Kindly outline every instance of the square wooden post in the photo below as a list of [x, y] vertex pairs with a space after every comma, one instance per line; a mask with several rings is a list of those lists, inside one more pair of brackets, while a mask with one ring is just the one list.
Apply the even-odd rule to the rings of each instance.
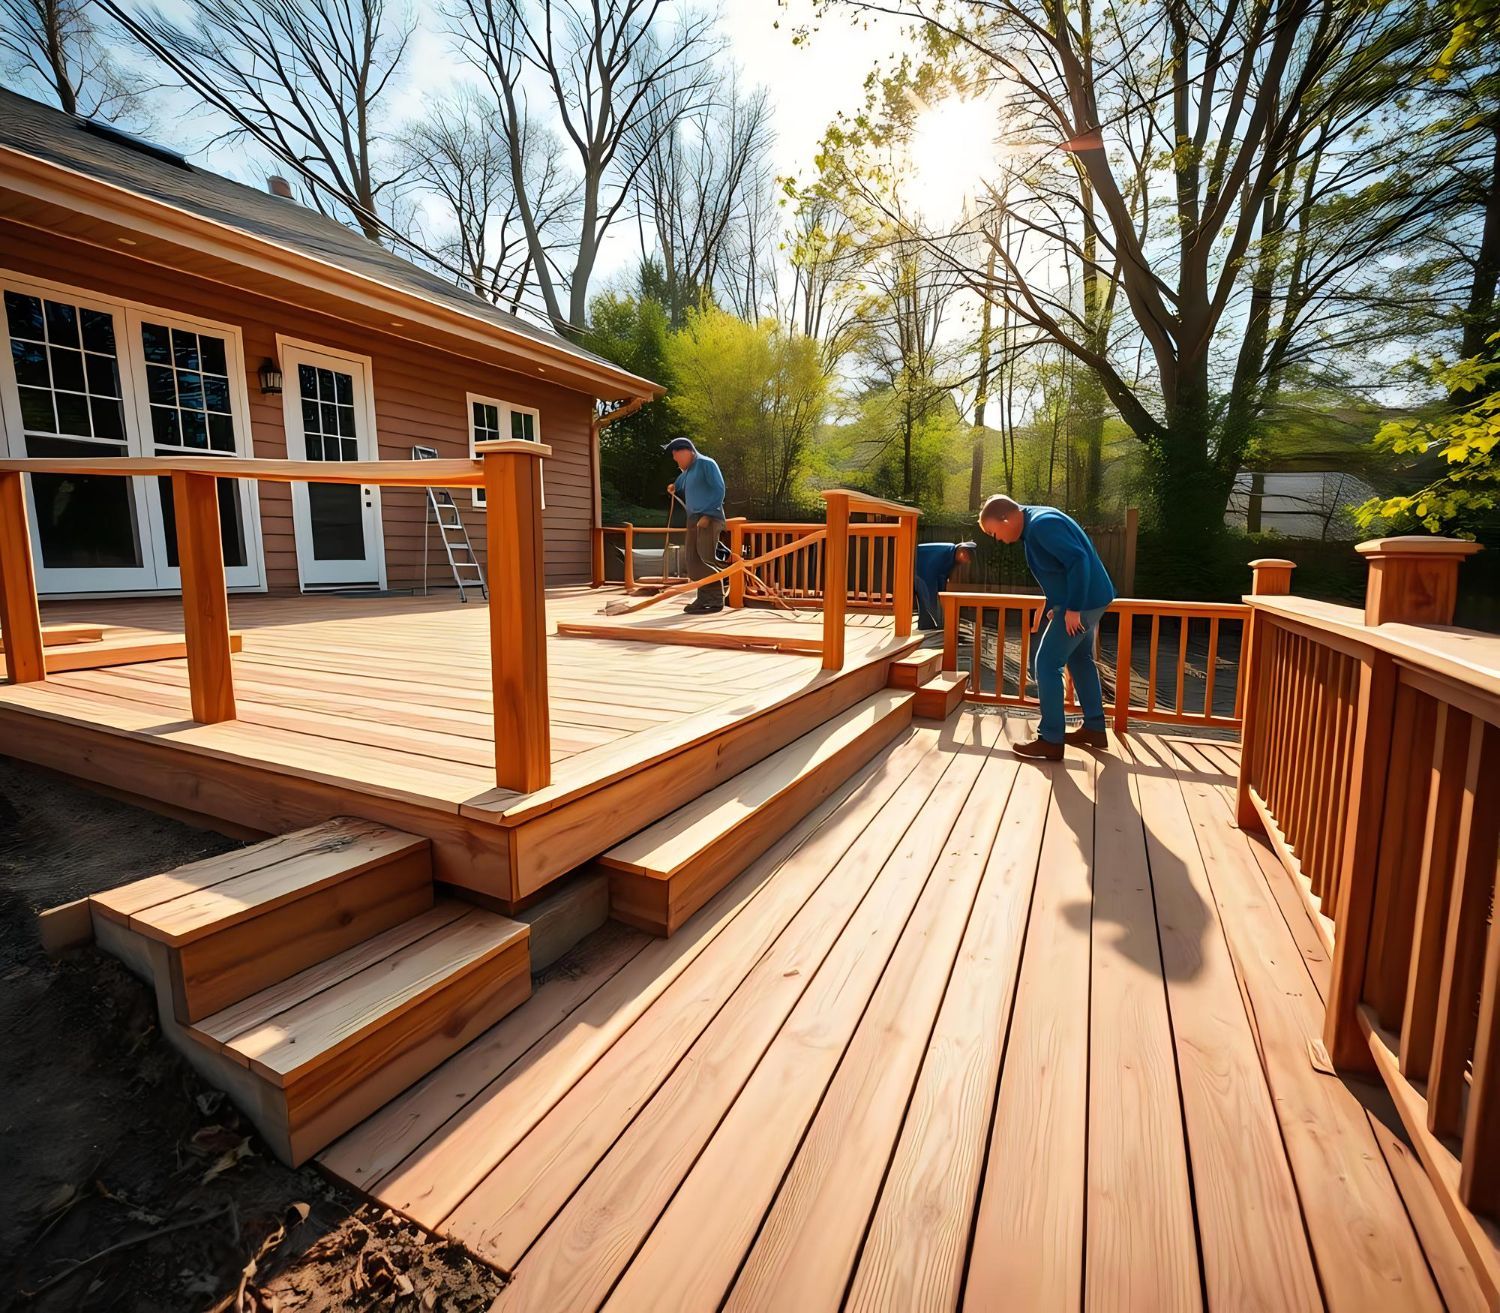
[[[1249, 796], [1251, 779], [1257, 753], [1260, 728], [1259, 715], [1269, 688], [1269, 671], [1264, 660], [1266, 618], [1253, 609], [1245, 623], [1242, 638], [1241, 679], [1244, 692], [1241, 726], [1241, 761], [1237, 779], [1236, 822], [1241, 829], [1253, 831], [1264, 830], [1259, 815]], [[1253, 596], [1289, 596], [1295, 562], [1273, 558], [1264, 558], [1251, 561]]]
[[3, 635], [7, 672], [12, 683], [37, 682], [45, 679], [45, 658], [26, 505], [24, 477], [20, 472], [0, 471], [0, 631]]
[[624, 550], [622, 583], [623, 589], [627, 594], [632, 592], [634, 588], [634, 564], [633, 560], [634, 542], [634, 532], [633, 523], [626, 521], [624, 525]]
[[917, 535], [917, 525], [915, 516], [904, 515], [899, 518], [896, 539], [896, 555], [893, 586], [894, 632], [897, 638], [910, 637], [913, 624], [915, 554]]
[[486, 530], [492, 689], [497, 785], [526, 794], [550, 783], [550, 716], [547, 662], [540, 460], [551, 454], [549, 446], [532, 442], [505, 440], [475, 444], [482, 463], [487, 510]]
[[1369, 625], [1394, 623], [1450, 625], [1456, 609], [1458, 568], [1465, 558], [1481, 550], [1480, 544], [1447, 538], [1411, 536], [1373, 540], [1358, 545], [1356, 549], [1369, 564], [1364, 622]]
[[1116, 735], [1124, 735], [1128, 729], [1133, 670], [1132, 663], [1133, 613], [1128, 609], [1122, 609], [1117, 612], [1118, 621], [1114, 703], [1113, 708], [1113, 727]]
[[849, 495], [843, 492], [825, 492], [827, 530], [824, 544], [823, 607], [824, 627], [822, 664], [824, 669], [840, 670], [844, 663], [845, 637], [845, 618], [848, 585]]
[[172, 481], [192, 719], [205, 725], [236, 719], [226, 585], [216, 477], [174, 471]]
[[602, 526], [596, 525], [591, 528], [591, 585], [596, 588], [603, 586], [605, 582], [605, 552], [604, 531]]
[[[741, 560], [743, 555], [745, 517], [735, 517], [728, 522], [729, 540], [729, 549], [732, 563]], [[742, 608], [744, 604], [745, 588], [745, 571], [737, 571], [730, 579], [729, 583], [727, 603], [730, 608]]]

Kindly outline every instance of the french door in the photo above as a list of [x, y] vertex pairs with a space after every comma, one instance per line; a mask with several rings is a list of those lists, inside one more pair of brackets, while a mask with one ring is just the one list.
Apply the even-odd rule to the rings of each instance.
[[[0, 404], [7, 450], [15, 457], [109, 458], [152, 455], [211, 454], [231, 459], [249, 452], [241, 350], [233, 330], [0, 274], [4, 305], [4, 362], [0, 366]], [[38, 587], [44, 593], [166, 590], [180, 587], [169, 481], [36, 474], [29, 479], [31, 523]], [[228, 480], [220, 485], [227, 583], [256, 588], [262, 579], [253, 485]]]
[[[289, 455], [292, 459], [335, 463], [376, 459], [370, 372], [364, 359], [282, 341], [281, 352], [284, 380], [283, 402]], [[292, 487], [295, 534], [301, 583], [305, 587], [383, 587], [385, 574], [378, 488], [370, 485], [299, 483]]]

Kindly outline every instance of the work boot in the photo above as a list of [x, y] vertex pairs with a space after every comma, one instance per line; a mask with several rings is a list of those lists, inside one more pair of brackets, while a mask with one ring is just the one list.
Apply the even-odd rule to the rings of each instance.
[[707, 614], [716, 613], [722, 610], [722, 606], [717, 606], [707, 603], [695, 602], [684, 608], [685, 614]]
[[1110, 746], [1107, 731], [1096, 731], [1081, 726], [1066, 732], [1064, 743], [1075, 746], [1098, 749], [1106, 749]]
[[1056, 761], [1062, 760], [1064, 756], [1064, 744], [1054, 743], [1039, 738], [1032, 741], [1015, 746], [1013, 750], [1017, 756], [1031, 760]]

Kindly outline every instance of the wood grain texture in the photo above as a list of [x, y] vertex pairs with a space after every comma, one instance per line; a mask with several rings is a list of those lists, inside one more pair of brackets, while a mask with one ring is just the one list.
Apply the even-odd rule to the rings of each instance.
[[42, 681], [46, 675], [44, 644], [37, 594], [24, 481], [20, 474], [0, 471], [0, 635], [4, 636], [7, 677], [14, 683]]

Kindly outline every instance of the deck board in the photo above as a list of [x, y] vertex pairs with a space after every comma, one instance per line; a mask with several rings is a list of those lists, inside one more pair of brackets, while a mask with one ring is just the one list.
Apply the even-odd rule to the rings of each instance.
[[1045, 768], [1019, 762], [1008, 749], [1017, 729], [996, 715], [968, 712], [900, 739], [668, 940], [583, 959], [573, 995], [538, 996], [323, 1155], [324, 1166], [514, 1274], [496, 1309], [923, 1308], [1432, 1308], [1479, 1306], [1472, 1275], [1440, 1228], [1436, 1199], [1377, 1099], [1310, 1066], [1306, 1043], [1320, 1022], [1323, 967], [1269, 882], [1284, 877], [1230, 821], [1230, 753], [1203, 751], [1165, 736], [1133, 735], [1130, 748]]

